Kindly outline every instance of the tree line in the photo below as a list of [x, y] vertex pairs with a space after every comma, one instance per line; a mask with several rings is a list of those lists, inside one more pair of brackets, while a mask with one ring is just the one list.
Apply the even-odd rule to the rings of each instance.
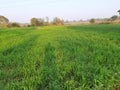
[[115, 15], [111, 16], [113, 17], [101, 19], [97, 19], [93, 18], [88, 21], [91, 23], [95, 23], [97, 21], [101, 21], [99, 20], [106, 22], [110, 22], [108, 23], [115, 22], [113, 21], [119, 20], [119, 16]]
[[[55, 17], [51, 22], [48, 17], [44, 18], [34, 18], [36, 17], [30, 19], [30, 23], [26, 25], [29, 27], [32, 26], [42, 26], [55, 25], [64, 25], [64, 20], [60, 19], [61, 18]], [[9, 19], [4, 16], [0, 16], [0, 26], [7, 27], [19, 27], [22, 26], [18, 23], [14, 22], [13, 23], [9, 22]]]
[[[56, 17], [51, 21], [50, 22], [49, 17], [43, 18], [34, 18], [36, 17], [30, 19], [30, 23], [27, 25], [28, 27], [33, 26], [42, 26], [57, 25], [64, 25], [66, 23], [70, 23], [70, 21], [66, 21], [66, 22], [63, 20], [57, 17]], [[4, 16], [0, 16], [0, 27], [20, 27], [21, 25], [21, 24], [14, 22], [13, 23], [8, 21], [10, 20]], [[110, 23], [116, 20], [119, 20], [120, 18], [120, 16], [115, 15], [111, 16], [110, 18], [100, 19], [99, 20], [97, 19], [91, 18], [93, 19], [87, 20], [91, 23], [96, 23], [96, 21], [104, 21], [106, 24], [106, 22], [109, 23], [110, 21]], [[119, 14], [120, 15], [120, 10], [117, 11]], [[73, 22], [79, 22], [75, 20], [74, 20]], [[24, 26], [26, 26], [25, 24]]]
[[54, 20], [50, 22], [48, 17], [45, 18], [47, 19], [39, 18], [32, 18], [30, 21], [31, 26], [41, 26], [54, 25], [64, 25], [64, 20], [59, 19], [61, 18], [56, 17], [53, 19]]

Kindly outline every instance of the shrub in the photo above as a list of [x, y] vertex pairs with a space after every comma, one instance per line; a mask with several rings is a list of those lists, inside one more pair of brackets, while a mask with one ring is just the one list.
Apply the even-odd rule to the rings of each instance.
[[89, 23], [90, 22], [91, 23], [95, 23], [95, 19], [90, 19]]
[[17, 23], [10, 23], [6, 26], [10, 28], [11, 27], [19, 27], [21, 26]]

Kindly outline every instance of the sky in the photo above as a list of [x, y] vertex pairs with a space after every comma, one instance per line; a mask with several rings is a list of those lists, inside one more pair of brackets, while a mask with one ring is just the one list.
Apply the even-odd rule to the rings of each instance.
[[29, 23], [31, 18], [35, 17], [38, 18], [42, 18], [49, 17], [51, 19], [55, 18], [53, 17], [58, 17], [65, 20], [86, 20], [92, 18], [108, 18], [114, 15], [118, 15], [117, 11], [120, 9], [120, 0], [0, 0], [0, 15], [2, 15], [8, 18], [10, 21], [11, 22]]

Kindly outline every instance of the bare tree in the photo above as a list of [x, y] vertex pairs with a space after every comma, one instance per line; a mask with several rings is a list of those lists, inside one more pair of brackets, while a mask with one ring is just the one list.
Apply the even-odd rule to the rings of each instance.
[[116, 11], [119, 13], [119, 19], [120, 17], [120, 10]]
[[120, 14], [120, 10], [118, 10], [119, 15]]
[[49, 23], [49, 17], [46, 17], [46, 22]]

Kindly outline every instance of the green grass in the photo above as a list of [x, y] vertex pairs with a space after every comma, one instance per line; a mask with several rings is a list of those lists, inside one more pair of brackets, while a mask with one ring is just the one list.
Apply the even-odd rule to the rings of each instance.
[[113, 90], [120, 89], [120, 25], [86, 25], [82, 26], [51, 26], [32, 28], [0, 28], [0, 90]]

